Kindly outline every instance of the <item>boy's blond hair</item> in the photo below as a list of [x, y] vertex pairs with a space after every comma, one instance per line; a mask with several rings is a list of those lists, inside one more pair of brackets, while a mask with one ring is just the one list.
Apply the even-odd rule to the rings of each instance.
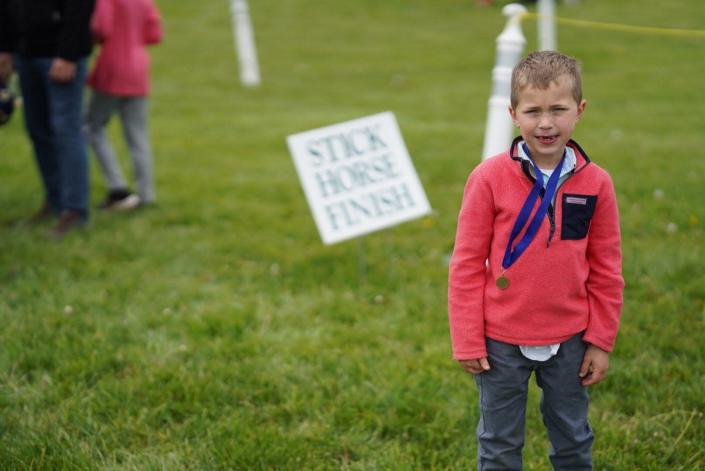
[[582, 100], [581, 70], [579, 63], [573, 58], [554, 51], [537, 51], [529, 54], [513, 69], [511, 83], [511, 105], [514, 109], [519, 101], [519, 93], [528, 86], [544, 90], [546, 89], [561, 76], [566, 76], [573, 81], [572, 93], [573, 97], [578, 105]]

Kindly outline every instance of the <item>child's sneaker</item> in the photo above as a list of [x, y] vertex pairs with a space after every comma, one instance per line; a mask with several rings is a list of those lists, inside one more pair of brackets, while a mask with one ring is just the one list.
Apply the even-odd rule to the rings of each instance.
[[141, 201], [139, 196], [127, 190], [111, 190], [104, 201], [99, 205], [98, 209], [109, 210], [124, 211], [136, 208], [140, 205]]

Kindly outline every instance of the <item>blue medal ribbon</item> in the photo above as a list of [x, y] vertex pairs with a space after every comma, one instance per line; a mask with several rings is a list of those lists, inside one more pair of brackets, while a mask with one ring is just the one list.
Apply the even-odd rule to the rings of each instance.
[[502, 268], [506, 270], [519, 258], [534, 239], [552, 201], [561, 173], [566, 154], [565, 151], [559, 163], [549, 177], [541, 203], [533, 217], [525, 233], [513, 249], [512, 246], [515, 240], [522, 231], [528, 220], [537, 199], [539, 197], [544, 185], [544, 179], [542, 173], [533, 160], [527, 147], [524, 143], [523, 148], [535, 170], [536, 177], [536, 181], [532, 189], [522, 207], [513, 227], [505, 252], [502, 264]]

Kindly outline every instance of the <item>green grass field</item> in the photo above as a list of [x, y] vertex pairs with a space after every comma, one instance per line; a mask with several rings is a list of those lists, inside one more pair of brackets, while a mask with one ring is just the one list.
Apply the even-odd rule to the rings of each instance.
[[[94, 213], [89, 229], [54, 243], [47, 236], [49, 226], [31, 227], [19, 222], [41, 205], [42, 193], [19, 113], [0, 135], [0, 469], [239, 469], [461, 470], [474, 468], [477, 395], [473, 381], [451, 361], [446, 308], [447, 265], [464, 181], [480, 158], [496, 37], [505, 24], [499, 7], [478, 8], [474, 0], [250, 0], [263, 80], [260, 89], [240, 87], [227, 1], [161, 0], [167, 39], [153, 50], [152, 136], [156, 159], [158, 206], [129, 214]], [[582, 60], [588, 108], [575, 136], [595, 162], [610, 171], [617, 188], [622, 220], [626, 289], [622, 325], [607, 381], [590, 389], [596, 470], [705, 470], [705, 141], [705, 38], [655, 36], [558, 26], [559, 49]], [[436, 214], [364, 238], [327, 247], [321, 244], [285, 143], [286, 135], [387, 110], [395, 113], [416, 168]], [[558, 5], [558, 15], [586, 20], [705, 30], [705, 13], [700, 0], [583, 2], [576, 6]], [[527, 470], [548, 470], [547, 441], [538, 409], [539, 390], [531, 387], [524, 465]], [[93, 204], [103, 199], [105, 188], [93, 159]], [[536, 48], [536, 26], [531, 20], [523, 23], [529, 49]]]

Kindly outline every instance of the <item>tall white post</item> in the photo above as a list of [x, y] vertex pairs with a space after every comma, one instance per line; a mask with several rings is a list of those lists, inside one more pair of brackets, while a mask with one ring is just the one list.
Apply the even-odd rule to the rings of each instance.
[[230, 4], [233, 30], [239, 65], [241, 83], [246, 86], [258, 86], [261, 82], [253, 30], [250, 17], [247, 0], [231, 0]]
[[538, 0], [537, 8], [538, 12], [538, 40], [539, 50], [557, 50], [556, 39], [555, 18], [555, 4], [554, 0]]
[[511, 76], [513, 68], [520, 60], [526, 41], [521, 29], [521, 16], [527, 11], [525, 7], [519, 4], [512, 3], [505, 6], [501, 12], [508, 18], [505, 28], [496, 40], [497, 48], [495, 64], [492, 71], [492, 92], [489, 102], [482, 157], [485, 159], [508, 149], [512, 139], [512, 122], [508, 110], [510, 104]]

